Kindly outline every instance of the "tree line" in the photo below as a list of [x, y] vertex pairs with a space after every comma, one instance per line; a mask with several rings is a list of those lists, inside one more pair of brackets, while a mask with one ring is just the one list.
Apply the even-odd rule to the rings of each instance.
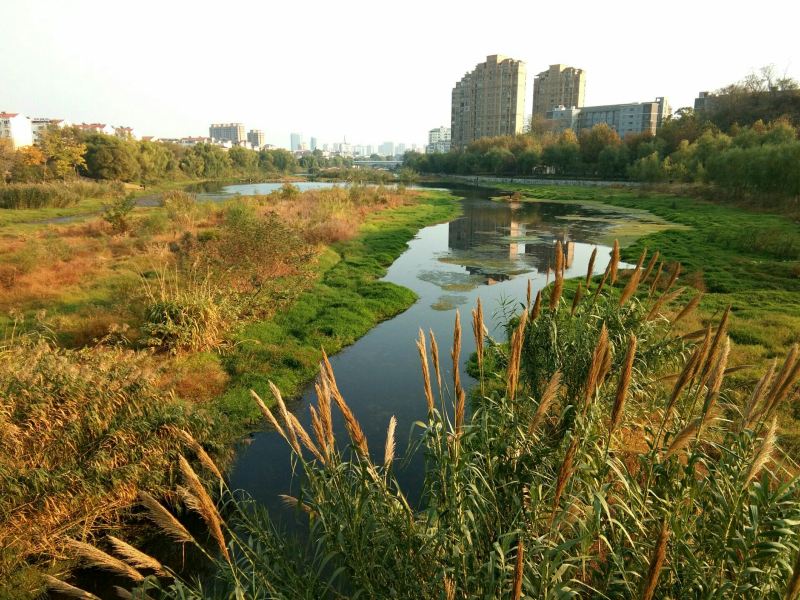
[[320, 150], [299, 158], [285, 149], [252, 150], [240, 147], [227, 149], [209, 144], [199, 144], [188, 147], [173, 143], [127, 139], [96, 133], [88, 133], [76, 127], [59, 128], [54, 126], [46, 130], [35, 145], [14, 150], [7, 140], [0, 140], [0, 183], [19, 183], [74, 179], [78, 177], [147, 184], [167, 180], [195, 179], [254, 178], [294, 173], [301, 170], [314, 172], [327, 168], [344, 168], [352, 165], [352, 160], [339, 157], [325, 158]]
[[557, 176], [661, 182], [711, 183], [739, 194], [754, 192], [793, 196], [800, 195], [800, 142], [797, 135], [800, 122], [800, 90], [796, 81], [789, 78], [776, 78], [770, 68], [766, 68], [742, 81], [722, 89], [710, 97], [702, 111], [684, 107], [667, 118], [655, 135], [645, 133], [621, 137], [606, 123], [577, 133], [569, 128], [558, 133], [545, 121], [534, 122], [529, 132], [521, 135], [478, 139], [466, 147], [442, 154], [406, 153], [405, 167], [424, 173], [511, 176]]

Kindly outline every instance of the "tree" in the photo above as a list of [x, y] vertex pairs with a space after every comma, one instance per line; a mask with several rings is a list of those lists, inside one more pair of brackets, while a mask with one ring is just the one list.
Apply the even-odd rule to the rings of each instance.
[[95, 179], [117, 180], [128, 182], [135, 180], [139, 175], [140, 171], [135, 144], [115, 137], [101, 134], [92, 134], [86, 140], [86, 165], [85, 170], [88, 176]]
[[589, 130], [582, 131], [579, 139], [581, 156], [584, 162], [592, 165], [596, 164], [603, 149], [610, 146], [615, 147], [621, 145], [621, 139], [615, 130], [605, 123], [601, 123], [596, 125]]
[[51, 124], [41, 135], [38, 145], [46, 157], [47, 175], [58, 179], [63, 179], [77, 176], [78, 171], [86, 168], [85, 156], [87, 152], [87, 146], [83, 141], [80, 133], [75, 127], [61, 128]]
[[139, 142], [137, 159], [139, 164], [141, 181], [146, 182], [151, 182], [164, 178], [174, 157], [168, 148], [163, 144], [154, 143], [149, 141]]
[[0, 182], [5, 182], [10, 176], [10, 171], [14, 163], [15, 153], [11, 141], [2, 137], [0, 140]]

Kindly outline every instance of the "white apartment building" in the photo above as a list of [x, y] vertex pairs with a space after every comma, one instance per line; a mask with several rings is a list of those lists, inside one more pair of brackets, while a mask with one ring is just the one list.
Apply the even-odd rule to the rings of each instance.
[[32, 126], [30, 119], [18, 113], [0, 112], [0, 139], [9, 139], [14, 149], [33, 145], [34, 140]]
[[34, 143], [39, 143], [43, 134], [48, 128], [52, 126], [61, 128], [65, 126], [63, 120], [40, 117], [30, 118]]
[[428, 144], [426, 147], [426, 153], [430, 154], [437, 153], [446, 153], [450, 151], [451, 137], [451, 128], [443, 126], [429, 130], [428, 140]]

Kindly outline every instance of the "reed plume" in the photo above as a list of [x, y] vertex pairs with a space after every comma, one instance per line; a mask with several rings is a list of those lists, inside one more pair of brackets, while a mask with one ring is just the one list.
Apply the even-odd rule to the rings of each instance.
[[676, 262], [672, 272], [669, 279], [667, 283], [665, 292], [668, 292], [677, 279], [680, 274], [681, 270], [681, 262]]
[[674, 300], [685, 291], [685, 287], [681, 287], [671, 292], [668, 290], [661, 295], [653, 305], [645, 318], [648, 321], [658, 316], [661, 307], [668, 304]]
[[794, 344], [790, 350], [781, 369], [777, 375], [766, 398], [764, 413], [759, 417], [768, 417], [772, 415], [777, 406], [787, 397], [790, 391], [800, 377], [800, 358], [798, 355], [798, 345]]
[[461, 385], [460, 374], [461, 329], [460, 318], [459, 311], [456, 311], [453, 346], [451, 352], [455, 400], [455, 425], [456, 435], [460, 434], [463, 426], [465, 406], [465, 393]]
[[187, 504], [201, 516], [209, 529], [225, 559], [230, 563], [231, 559], [222, 530], [222, 519], [213, 501], [198, 477], [185, 458], [179, 454], [179, 467], [188, 486], [188, 494], [183, 494]]
[[507, 372], [507, 397], [511, 400], [515, 400], [518, 385], [521, 365], [521, 357], [524, 341], [525, 329], [527, 325], [527, 312], [523, 311], [520, 316], [518, 325], [513, 332], [511, 338]]
[[335, 443], [332, 420], [331, 403], [331, 393], [329, 384], [321, 368], [320, 376], [315, 384], [315, 389], [317, 397], [318, 415], [320, 424], [324, 438], [324, 442], [319, 443], [324, 449], [326, 456], [330, 456], [334, 449]]
[[110, 535], [107, 538], [111, 544], [115, 552], [134, 568], [141, 569], [149, 569], [161, 577], [169, 575], [163, 565], [157, 560], [118, 538]]
[[574, 316], [577, 308], [582, 298], [583, 292], [581, 282], [579, 282], [576, 291], [574, 295], [570, 315]]
[[740, 429], [749, 428], [752, 426], [754, 418], [759, 414], [761, 402], [765, 399], [769, 388], [772, 382], [777, 364], [777, 359], [773, 359], [768, 370], [764, 374], [759, 381], [753, 391], [743, 411], [742, 416]]
[[101, 600], [98, 596], [69, 584], [61, 580], [44, 573], [43, 578], [46, 585], [49, 590], [53, 591], [65, 596], [82, 600]]
[[530, 312], [532, 296], [532, 283], [531, 279], [527, 279], [526, 302], [526, 312]]
[[563, 266], [564, 262], [562, 245], [560, 240], [556, 242], [555, 257], [554, 285], [550, 295], [549, 308], [552, 312], [556, 310], [563, 291], [564, 277]]
[[702, 420], [702, 418], [696, 418], [684, 427], [675, 437], [666, 451], [665, 458], [669, 458], [688, 446], [696, 436], [699, 431]]
[[369, 460], [369, 452], [366, 438], [360, 425], [347, 404], [337, 386], [332, 367], [326, 353], [323, 351], [322, 373], [326, 379], [326, 383], [329, 387], [333, 398], [343, 416], [346, 428], [356, 451], [363, 459]]
[[432, 330], [429, 330], [429, 335], [431, 346], [431, 355], [437, 380], [438, 389], [441, 390], [442, 386], [438, 347], [435, 336]]
[[621, 294], [619, 301], [619, 306], [621, 307], [625, 305], [625, 304], [635, 292], [639, 284], [641, 273], [641, 258], [639, 263], [635, 268]]
[[325, 459], [322, 454], [313, 442], [310, 436], [294, 414], [288, 412], [289, 424], [298, 438], [302, 443], [320, 462], [325, 463]]
[[699, 293], [691, 299], [672, 321], [672, 324], [674, 324], [681, 320], [693, 312], [699, 304], [702, 298], [703, 294]]
[[745, 478], [744, 486], [747, 487], [753, 479], [755, 479], [766, 464], [770, 461], [777, 442], [777, 420], [774, 416], [766, 433], [759, 449], [754, 457], [753, 462]]
[[609, 265], [609, 270], [610, 284], [613, 286], [616, 282], [617, 277], [618, 273], [618, 264], [620, 260], [620, 248], [618, 240], [615, 240], [613, 245], [611, 259]]
[[587, 272], [585, 281], [585, 285], [588, 292], [593, 274], [594, 266], [596, 259], [598, 248], [594, 247], [588, 263]]
[[632, 334], [630, 338], [627, 352], [619, 379], [609, 427], [609, 436], [615, 431], [621, 421], [632, 374], [637, 345], [637, 338]]
[[384, 467], [388, 467], [393, 463], [395, 452], [395, 433], [397, 421], [394, 415], [390, 419], [389, 424], [387, 429], [387, 433], [384, 454]]
[[196, 543], [195, 539], [183, 525], [153, 497], [149, 494], [145, 492], [140, 492], [139, 497], [141, 504], [146, 508], [149, 518], [168, 536], [177, 542], [182, 543]]
[[266, 419], [281, 436], [288, 442], [288, 437], [279, 423], [270, 410], [259, 396], [254, 390], [250, 390], [251, 397], [255, 400], [260, 410]]
[[596, 302], [604, 286], [610, 275], [611, 263], [609, 263], [600, 282], [600, 283], [594, 293], [592, 301], [592, 306]]
[[539, 315], [541, 311], [542, 295], [539, 289], [536, 296], [533, 307], [530, 312], [530, 316], [531, 320], [535, 320]]
[[578, 447], [578, 437], [573, 433], [571, 441], [558, 472], [554, 494], [551, 515], [549, 521], [549, 526], [551, 528], [560, 502], [561, 497], [572, 474], [574, 469], [574, 460]]
[[[472, 310], [473, 322], [473, 332], [476, 345], [476, 354], [479, 371], [481, 379], [481, 385], [483, 385], [483, 370], [484, 348], [484, 337], [485, 327], [482, 306], [480, 298], [478, 298], [476, 308]], [[528, 285], [528, 306], [530, 303], [530, 279]], [[527, 314], [527, 309], [524, 314]]]
[[293, 496], [284, 494], [278, 494], [284, 505], [292, 509], [296, 509], [298, 508], [310, 515], [314, 515], [314, 510], [308, 505], [297, 498]]
[[603, 324], [600, 335], [593, 354], [592, 361], [590, 365], [585, 388], [584, 406], [581, 414], [585, 415], [594, 394], [599, 384], [600, 377], [603, 370], [606, 359], [606, 353], [608, 350], [608, 332], [604, 322]]
[[223, 480], [223, 477], [220, 471], [212, 459], [198, 442], [194, 438], [190, 433], [182, 429], [174, 428], [173, 430], [196, 455], [199, 461], [203, 466], [214, 474], [218, 479]]
[[670, 531], [665, 517], [662, 521], [658, 536], [650, 560], [647, 576], [644, 582], [643, 590], [641, 596], [642, 600], [651, 600], [654, 596], [660, 574], [665, 560]]
[[425, 337], [421, 328], [416, 343], [420, 358], [422, 374], [423, 376], [423, 384], [429, 418], [433, 415], [434, 409], [434, 400], [427, 357], [427, 351]]
[[524, 551], [525, 549], [524, 542], [521, 536], [517, 540], [516, 562], [515, 566], [513, 600], [520, 600], [522, 594], [522, 590], [524, 571]]
[[135, 582], [140, 582], [144, 580], [144, 576], [137, 570], [126, 563], [106, 553], [90, 544], [67, 538], [66, 543], [67, 548], [86, 564], [130, 579]]
[[660, 262], [652, 283], [649, 288], [648, 295], [650, 297], [652, 297], [658, 287], [661, 277], [664, 263]]
[[542, 421], [554, 399], [556, 398], [560, 387], [561, 379], [561, 371], [556, 371], [551, 378], [542, 394], [535, 412], [528, 429], [529, 433], [533, 433]]
[[647, 281], [647, 280], [651, 274], [660, 255], [659, 251], [655, 251], [647, 265], [641, 278], [641, 281], [644, 285]]
[[278, 409], [285, 426], [284, 430], [288, 441], [291, 447], [298, 456], [301, 456], [301, 451], [296, 434], [292, 425], [289, 415], [290, 414], [283, 400], [279, 389], [269, 380], [269, 387], [277, 403]]

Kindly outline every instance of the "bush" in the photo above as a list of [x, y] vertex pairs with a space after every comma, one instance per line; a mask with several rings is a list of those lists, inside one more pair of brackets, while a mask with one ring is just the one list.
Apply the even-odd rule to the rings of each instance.
[[162, 195], [161, 204], [166, 210], [168, 217], [179, 227], [185, 229], [191, 228], [194, 224], [197, 214], [197, 203], [196, 196], [182, 191], [167, 191]]

